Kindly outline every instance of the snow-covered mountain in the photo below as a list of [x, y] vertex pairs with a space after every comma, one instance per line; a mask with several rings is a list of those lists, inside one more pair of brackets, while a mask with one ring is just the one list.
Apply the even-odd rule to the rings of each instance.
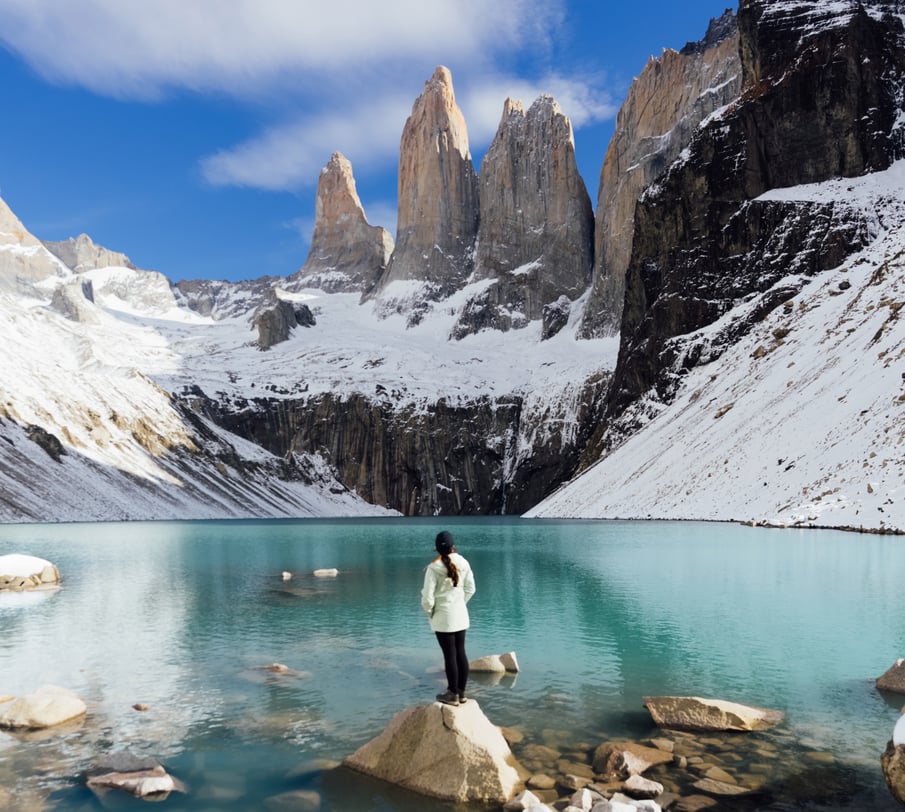
[[[531, 516], [684, 518], [905, 530], [905, 327], [899, 322], [905, 258], [905, 8], [898, 2], [741, 0], [737, 21], [725, 14], [701, 41], [649, 63], [622, 111], [597, 198], [615, 217], [596, 216], [596, 236], [581, 228], [579, 248], [567, 236], [571, 215], [557, 220], [548, 244], [537, 211], [587, 211], [587, 195], [576, 176], [570, 124], [550, 98], [524, 112], [507, 99], [497, 141], [503, 160], [474, 174], [448, 71], [437, 69], [405, 128], [405, 198], [438, 197], [424, 217], [411, 205], [394, 260], [388, 239], [367, 224], [347, 161], [336, 155], [319, 185], [317, 241], [301, 272], [246, 282], [171, 282], [83, 239], [47, 248], [3, 205], [0, 211], [0, 521], [329, 515], [526, 513]], [[445, 250], [437, 235], [465, 217], [469, 225]], [[523, 147], [543, 182], [525, 184], [521, 164]], [[441, 138], [463, 160], [451, 164], [429, 139]], [[607, 251], [591, 263], [591, 237]]]

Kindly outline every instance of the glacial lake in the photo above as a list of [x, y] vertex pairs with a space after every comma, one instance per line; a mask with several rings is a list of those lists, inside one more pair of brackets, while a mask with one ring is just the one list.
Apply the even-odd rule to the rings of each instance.
[[[905, 540], [829, 531], [764, 529], [730, 524], [654, 522], [564, 522], [485, 518], [261, 521], [0, 526], [0, 554], [19, 552], [47, 558], [60, 568], [64, 588], [27, 603], [0, 597], [0, 694], [21, 695], [48, 683], [68, 688], [86, 700], [90, 712], [82, 723], [47, 736], [0, 733], [0, 800], [22, 809], [92, 810], [145, 808], [140, 800], [110, 795], [102, 807], [85, 785], [85, 773], [103, 754], [123, 750], [159, 759], [189, 790], [171, 794], [158, 808], [172, 810], [292, 809], [268, 798], [302, 790], [319, 792], [322, 810], [451, 810], [451, 805], [410, 794], [347, 770], [320, 768], [349, 754], [382, 731], [395, 712], [429, 701], [444, 687], [439, 649], [418, 603], [421, 581], [436, 531], [450, 529], [477, 576], [467, 643], [469, 658], [515, 650], [521, 671], [498, 680], [475, 674], [469, 692], [493, 723], [522, 731], [525, 744], [546, 744], [575, 755], [606, 740], [660, 736], [642, 704], [646, 695], [676, 694], [715, 697], [782, 710], [786, 720], [772, 732], [710, 736], [707, 744], [730, 753], [763, 743], [773, 757], [761, 795], [717, 809], [894, 809], [879, 763], [905, 697], [882, 696], [874, 680], [905, 652]], [[337, 578], [315, 578], [314, 569], [336, 567]], [[277, 662], [292, 670], [281, 675], [260, 668]]]

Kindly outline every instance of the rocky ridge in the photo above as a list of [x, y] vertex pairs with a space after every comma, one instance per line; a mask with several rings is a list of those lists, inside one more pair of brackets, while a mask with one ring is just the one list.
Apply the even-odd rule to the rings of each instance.
[[633, 239], [635, 206], [643, 191], [662, 176], [688, 145], [702, 121], [737, 98], [741, 83], [738, 28], [734, 12], [728, 9], [721, 17], [712, 21], [704, 38], [698, 42], [689, 43], [679, 51], [666, 48], [659, 58], [651, 57], [641, 74], [634, 80], [617, 116], [615, 131], [607, 149], [600, 175], [595, 224], [595, 261], [593, 287], [583, 315], [582, 334], [586, 336], [619, 333], [625, 289], [625, 276], [630, 260]]

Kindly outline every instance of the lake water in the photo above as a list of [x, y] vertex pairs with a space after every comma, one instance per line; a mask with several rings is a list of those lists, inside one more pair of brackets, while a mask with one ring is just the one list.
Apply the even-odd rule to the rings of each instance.
[[[472, 657], [515, 650], [522, 671], [499, 681], [474, 676], [470, 692], [493, 723], [522, 730], [528, 743], [554, 743], [566, 750], [626, 737], [639, 740], [657, 734], [641, 701], [649, 694], [713, 696], [785, 711], [786, 721], [773, 733], [734, 735], [729, 748], [772, 737], [785, 771], [758, 801], [723, 809], [895, 809], [878, 763], [905, 697], [881, 697], [873, 683], [905, 650], [905, 541], [892, 537], [698, 523], [533, 521], [512, 519], [435, 520], [404, 519], [0, 526], [0, 555], [19, 551], [56, 562], [65, 587], [25, 606], [0, 598], [0, 694], [23, 695], [46, 683], [66, 687], [86, 700], [90, 711], [82, 725], [37, 737], [0, 733], [0, 801], [27, 809], [83, 810], [100, 809], [84, 782], [85, 772], [102, 754], [123, 749], [157, 758], [189, 788], [161, 803], [164, 809], [237, 810], [265, 808], [266, 799], [297, 790], [316, 789], [324, 810], [448, 810], [449, 805], [404, 793], [346, 770], [317, 772], [311, 765], [320, 759], [339, 760], [378, 734], [397, 711], [431, 700], [444, 686], [439, 649], [418, 604], [421, 581], [437, 530], [450, 528], [477, 575], [467, 653]], [[107, 798], [108, 808], [137, 808], [138, 800]], [[313, 569], [338, 567], [336, 579], [314, 578]], [[259, 667], [283, 663], [293, 672], [277, 675]]]

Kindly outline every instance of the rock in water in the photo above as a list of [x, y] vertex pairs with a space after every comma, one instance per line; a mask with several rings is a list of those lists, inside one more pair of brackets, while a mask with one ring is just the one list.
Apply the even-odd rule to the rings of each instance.
[[876, 686], [878, 689], [901, 694], [905, 694], [905, 659], [900, 658], [876, 680]]
[[86, 704], [73, 693], [57, 686], [43, 686], [32, 693], [15, 699], [0, 706], [0, 729], [27, 730], [36, 730], [55, 726], [83, 716], [87, 710]]
[[718, 699], [705, 699], [697, 697], [665, 696], [663, 697], [645, 697], [644, 704], [649, 710], [654, 721], [660, 727], [679, 730], [718, 731], [749, 731], [768, 729], [783, 720], [783, 712], [755, 707]]
[[428, 796], [465, 803], [503, 804], [521, 789], [521, 781], [527, 774], [516, 762], [500, 730], [488, 720], [475, 700], [471, 700], [457, 708], [438, 703], [410, 708], [396, 714], [383, 732], [343, 761], [345, 766]]
[[6, 590], [45, 589], [57, 587], [61, 581], [58, 569], [50, 562], [41, 558], [22, 554], [10, 554], [0, 556], [0, 590]]
[[881, 765], [885, 780], [892, 795], [899, 803], [905, 805], [905, 745], [895, 745], [891, 739], [881, 757]]

